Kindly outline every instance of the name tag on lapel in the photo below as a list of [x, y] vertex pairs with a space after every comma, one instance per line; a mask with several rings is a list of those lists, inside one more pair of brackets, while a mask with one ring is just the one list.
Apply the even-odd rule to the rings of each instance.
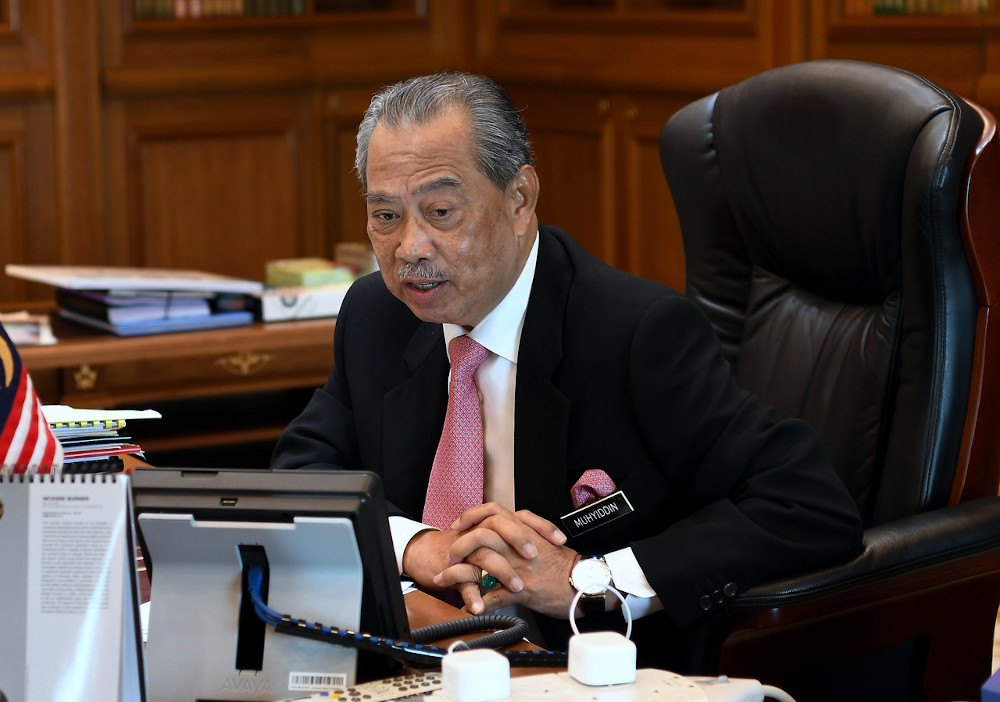
[[606, 497], [584, 506], [560, 518], [563, 525], [570, 535], [575, 537], [611, 522], [632, 513], [634, 509], [623, 492], [619, 490]]

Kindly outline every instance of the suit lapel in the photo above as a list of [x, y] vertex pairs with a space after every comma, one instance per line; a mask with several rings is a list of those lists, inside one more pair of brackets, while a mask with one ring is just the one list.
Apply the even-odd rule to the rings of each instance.
[[399, 485], [405, 485], [406, 497], [395, 502], [414, 518], [420, 518], [427, 481], [446, 413], [448, 363], [443, 344], [441, 324], [420, 323], [403, 354], [402, 361], [407, 367], [407, 378], [385, 395], [383, 403], [383, 447], [384, 467], [387, 479], [397, 480]]
[[567, 441], [570, 401], [553, 383], [553, 376], [563, 357], [562, 328], [573, 270], [562, 245], [542, 228], [540, 235], [538, 260], [518, 352], [515, 410], [515, 502], [518, 509], [527, 508], [534, 512], [551, 516], [559, 512], [569, 503], [566, 482]]

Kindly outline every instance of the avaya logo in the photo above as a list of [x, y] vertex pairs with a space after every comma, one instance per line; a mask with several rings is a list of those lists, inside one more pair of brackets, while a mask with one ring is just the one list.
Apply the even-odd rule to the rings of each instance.
[[272, 691], [269, 681], [265, 678], [256, 679], [249, 677], [231, 677], [226, 679], [221, 688], [224, 691], [233, 691], [243, 693], [247, 693], [258, 694]]

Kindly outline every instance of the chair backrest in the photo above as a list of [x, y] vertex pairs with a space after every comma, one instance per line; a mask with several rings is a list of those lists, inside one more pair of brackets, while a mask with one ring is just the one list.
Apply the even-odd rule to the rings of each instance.
[[680, 221], [685, 249], [687, 295], [699, 303], [714, 325], [739, 383], [788, 416], [802, 417], [816, 428], [833, 462], [869, 524], [878, 524], [966, 498], [997, 493], [997, 432], [984, 436], [983, 423], [997, 429], [996, 410], [988, 386], [998, 381], [985, 347], [996, 340], [985, 332], [997, 274], [997, 244], [975, 243], [968, 205], [970, 173], [989, 142], [991, 159], [981, 178], [990, 185], [978, 198], [980, 218], [999, 225], [994, 120], [987, 112], [917, 75], [890, 67], [859, 62], [823, 60], [790, 65], [762, 73], [683, 108], [668, 121], [661, 138], [661, 160]]

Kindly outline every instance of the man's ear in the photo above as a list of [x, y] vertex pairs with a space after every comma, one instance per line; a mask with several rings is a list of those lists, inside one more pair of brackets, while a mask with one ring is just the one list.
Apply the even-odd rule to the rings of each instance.
[[532, 165], [523, 165], [511, 185], [512, 190], [511, 194], [513, 202], [515, 221], [522, 227], [531, 221], [537, 204], [540, 186], [537, 173]]

